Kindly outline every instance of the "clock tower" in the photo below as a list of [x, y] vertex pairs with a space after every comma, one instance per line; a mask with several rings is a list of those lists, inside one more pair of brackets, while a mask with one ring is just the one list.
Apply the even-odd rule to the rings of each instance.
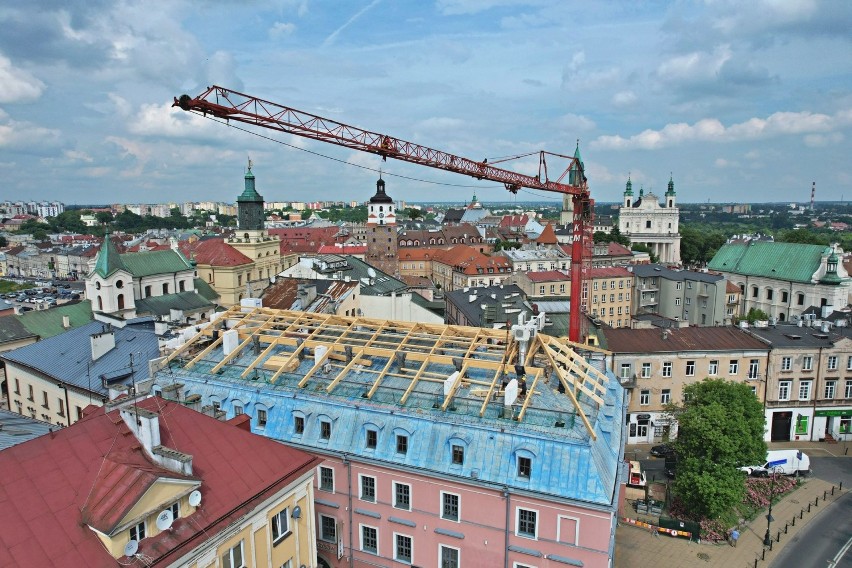
[[398, 250], [395, 206], [391, 197], [386, 194], [384, 180], [380, 177], [376, 184], [377, 190], [375, 195], [368, 201], [367, 238], [367, 245], [366, 262], [379, 269], [393, 276], [398, 275]]

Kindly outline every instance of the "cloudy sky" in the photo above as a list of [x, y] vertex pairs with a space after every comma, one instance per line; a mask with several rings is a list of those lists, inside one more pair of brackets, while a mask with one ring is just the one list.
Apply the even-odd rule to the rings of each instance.
[[[194, 95], [215, 84], [363, 128], [478, 160], [528, 154], [540, 150], [572, 155], [578, 138], [593, 196], [599, 201], [619, 201], [629, 174], [635, 186], [662, 194], [671, 174], [681, 202], [807, 201], [814, 181], [818, 200], [852, 200], [852, 2], [844, 0], [583, 1], [523, 0], [130, 0], [32, 0], [0, 6], [0, 199], [56, 199], [69, 203], [98, 203], [209, 200], [233, 201], [241, 190], [247, 158], [251, 156], [259, 190], [267, 200], [366, 199], [373, 193], [379, 167], [384, 170], [389, 195], [410, 201], [468, 200], [474, 191], [482, 201], [512, 199], [502, 187], [443, 172], [285, 135], [263, 138], [170, 107], [174, 96]], [[506, 168], [536, 175], [539, 160], [528, 157], [503, 163]], [[552, 199], [552, 194], [520, 193], [517, 200]], [[550, 178], [558, 177], [565, 165], [548, 159]]]

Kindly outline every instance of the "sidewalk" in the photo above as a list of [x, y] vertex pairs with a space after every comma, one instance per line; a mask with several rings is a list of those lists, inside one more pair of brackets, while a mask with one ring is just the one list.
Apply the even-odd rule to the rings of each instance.
[[[644, 529], [622, 524], [617, 528], [614, 567], [649, 568], [659, 566], [704, 566], [722, 568], [737, 568], [754, 567], [757, 558], [757, 566], [766, 568], [784, 546], [794, 538], [804, 526], [851, 488], [845, 486], [841, 492], [837, 487], [831, 496], [832, 483], [814, 478], [806, 478], [805, 482], [797, 489], [772, 506], [773, 521], [771, 530], [773, 549], [764, 551], [763, 540], [767, 526], [765, 512], [759, 515], [743, 528], [736, 549], [727, 543], [713, 544], [692, 542], [650, 532]], [[800, 449], [812, 457], [848, 455], [852, 459], [850, 443], [828, 444], [812, 442], [769, 443], [770, 449], [791, 448]], [[646, 455], [651, 446], [632, 446], [624, 453], [632, 459], [634, 449], [638, 456]], [[781, 530], [780, 543], [773, 540]], [[813, 505], [818, 497], [818, 506]], [[794, 516], [796, 525], [791, 525]], [[784, 534], [785, 524], [789, 526]]]

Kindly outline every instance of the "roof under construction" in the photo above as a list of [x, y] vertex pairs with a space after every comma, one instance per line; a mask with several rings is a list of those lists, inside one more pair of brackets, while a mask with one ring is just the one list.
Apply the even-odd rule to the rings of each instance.
[[[408, 407], [446, 410], [464, 401], [481, 418], [502, 416], [502, 386], [503, 381], [514, 378], [519, 344], [508, 331], [318, 314], [263, 308], [241, 309], [235, 306], [219, 319], [219, 325], [209, 326], [167, 357], [185, 369], [278, 386], [287, 385], [354, 399], [366, 399]], [[531, 341], [526, 354], [525, 380], [530, 394], [517, 401], [514, 420], [551, 427], [560, 416], [573, 415], [585, 425], [587, 436], [596, 437], [590, 419], [594, 419], [606, 393], [607, 377], [600, 365], [593, 365], [576, 352], [572, 343], [538, 333]], [[229, 329], [239, 341], [235, 348], [224, 346]], [[447, 382], [456, 370], [461, 381]]]
[[[623, 392], [617, 381], [605, 372], [603, 352], [535, 332], [529, 341], [516, 341], [512, 331], [394, 321], [258, 308], [233, 307], [167, 356], [154, 380], [161, 389], [173, 383], [184, 384], [188, 402], [217, 406], [228, 414], [249, 413], [256, 431], [287, 442], [334, 451], [357, 452], [358, 433], [369, 423], [388, 433], [397, 431], [416, 432], [421, 439], [404, 458], [396, 454], [392, 446], [370, 449], [370, 457], [454, 474], [452, 462], [443, 463], [434, 448], [448, 439], [464, 439], [472, 448], [470, 467], [480, 481], [506, 483], [515, 451], [530, 451], [545, 463], [525, 484], [525, 488], [605, 504], [611, 501], [622, 437]], [[319, 420], [334, 424], [335, 436], [321, 435]], [[522, 378], [519, 396], [511, 401], [512, 381]], [[304, 431], [293, 431], [293, 417], [303, 416]], [[264, 410], [264, 425], [257, 422], [258, 408]], [[523, 353], [525, 365], [517, 368], [518, 354]]]

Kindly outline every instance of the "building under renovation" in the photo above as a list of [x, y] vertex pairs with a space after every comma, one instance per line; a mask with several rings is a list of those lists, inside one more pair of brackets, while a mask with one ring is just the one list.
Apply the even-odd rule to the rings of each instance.
[[324, 457], [315, 475], [318, 567], [359, 567], [404, 564], [450, 568], [547, 567], [563, 566], [610, 567], [613, 554], [619, 487], [619, 457], [623, 451], [623, 389], [605, 368], [603, 353], [540, 333], [543, 317], [502, 330], [403, 322], [236, 306], [165, 356], [154, 376], [154, 392], [171, 393], [186, 404], [227, 418], [248, 413], [253, 431]]

